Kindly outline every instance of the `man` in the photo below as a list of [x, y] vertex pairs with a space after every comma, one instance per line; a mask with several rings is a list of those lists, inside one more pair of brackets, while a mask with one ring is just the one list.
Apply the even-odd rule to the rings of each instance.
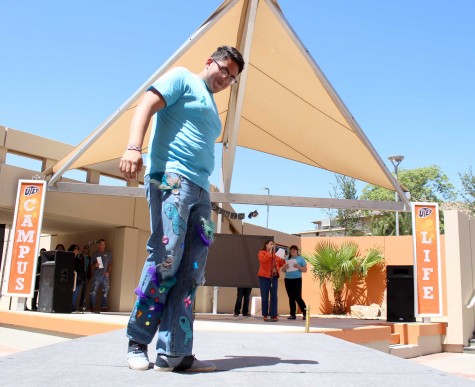
[[203, 372], [216, 370], [215, 364], [198, 360], [192, 355], [193, 335], [193, 321], [192, 304], [198, 286], [203, 284], [207, 252], [213, 236], [214, 227], [210, 219], [211, 208], [208, 179], [214, 167], [214, 144], [221, 131], [221, 124], [213, 95], [235, 83], [244, 66], [244, 61], [240, 53], [233, 47], [221, 46], [206, 60], [204, 69], [197, 75], [183, 68], [173, 68], [148, 89], [135, 111], [131, 124], [128, 145], [121, 159], [119, 169], [128, 180], [135, 180], [143, 165], [141, 150], [145, 133], [153, 115], [152, 131], [150, 138], [148, 163], [144, 179], [151, 220], [151, 235], [147, 245], [148, 257], [145, 263], [139, 285], [136, 290], [138, 297], [128, 323], [127, 334], [129, 341], [127, 359], [130, 369], [145, 370], [149, 368], [147, 348], [158, 329], [157, 354], [154, 369], [160, 371], [182, 371]]
[[250, 295], [252, 291], [252, 288], [248, 288], [238, 287], [237, 290], [237, 296], [235, 305], [234, 310], [234, 317], [238, 317], [240, 313], [242, 306], [242, 313], [244, 317], [246, 317], [250, 316], [249, 311], [249, 307]]
[[89, 306], [92, 313], [96, 312], [96, 298], [100, 286], [102, 289], [102, 294], [101, 311], [108, 311], [108, 297], [110, 282], [110, 276], [112, 268], [112, 254], [106, 250], [106, 242], [103, 238], [98, 241], [98, 250], [92, 255], [91, 266], [93, 270], [92, 281], [92, 290], [90, 294], [90, 299]]

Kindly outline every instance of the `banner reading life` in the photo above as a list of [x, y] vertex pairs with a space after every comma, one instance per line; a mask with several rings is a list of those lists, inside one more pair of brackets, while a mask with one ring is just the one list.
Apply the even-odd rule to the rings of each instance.
[[414, 252], [414, 272], [416, 273], [415, 280], [415, 315], [421, 317], [442, 316], [441, 277], [440, 250], [438, 203], [412, 203], [412, 209]]
[[11, 253], [7, 262], [7, 275], [8, 283], [6, 295], [11, 296], [28, 297], [32, 297], [34, 292], [34, 279], [36, 276], [36, 268], [39, 242], [41, 230], [46, 186], [46, 182], [37, 180], [20, 180], [18, 188], [12, 233], [13, 239], [12, 244]]

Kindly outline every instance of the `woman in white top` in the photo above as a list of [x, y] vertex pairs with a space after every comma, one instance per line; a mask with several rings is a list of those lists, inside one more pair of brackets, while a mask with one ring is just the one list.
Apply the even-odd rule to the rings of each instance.
[[303, 313], [303, 320], [306, 320], [306, 305], [302, 297], [302, 273], [307, 272], [307, 265], [305, 259], [300, 256], [298, 248], [295, 244], [290, 247], [290, 254], [284, 266], [282, 266], [282, 271], [285, 272], [285, 287], [289, 298], [290, 314], [289, 319], [296, 319], [296, 302]]

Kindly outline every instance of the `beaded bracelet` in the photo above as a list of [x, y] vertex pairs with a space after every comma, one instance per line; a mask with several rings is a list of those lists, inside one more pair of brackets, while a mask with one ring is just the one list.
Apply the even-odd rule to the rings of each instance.
[[143, 149], [139, 146], [133, 145], [127, 145], [126, 150], [131, 150], [141, 152], [142, 150]]

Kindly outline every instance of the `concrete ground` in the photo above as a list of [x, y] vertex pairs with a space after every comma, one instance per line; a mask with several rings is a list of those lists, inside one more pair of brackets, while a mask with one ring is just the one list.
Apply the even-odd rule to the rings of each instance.
[[451, 353], [443, 352], [445, 353], [440, 353], [423, 356], [407, 360], [415, 363], [424, 365], [461, 377], [471, 380], [475, 382], [475, 353]]
[[[150, 370], [146, 372], [130, 371], [125, 362], [126, 339], [123, 328], [109, 333], [86, 337], [52, 334], [45, 331], [26, 330], [0, 324], [0, 382], [1, 386], [36, 385], [142, 385], [154, 384], [158, 381], [176, 386], [203, 385], [209, 386], [272, 385], [286, 385], [297, 383], [306, 385], [333, 386], [338, 384], [346, 386], [367, 386], [373, 384], [383, 384], [387, 386], [402, 386], [410, 383], [425, 386], [456, 386], [475, 385], [475, 355], [442, 353], [405, 360], [325, 335], [302, 335], [303, 320], [289, 324], [285, 319], [276, 324], [263, 324], [259, 319], [224, 317], [218, 319], [199, 317], [195, 323], [195, 350], [198, 357], [215, 362], [218, 368], [216, 373], [191, 375], [179, 374], [163, 374]], [[126, 323], [128, 316], [108, 314], [69, 315], [73, 319], [85, 318]], [[154, 344], [149, 347], [150, 361], [155, 360]], [[350, 322], [328, 320], [327, 324], [347, 324]]]

